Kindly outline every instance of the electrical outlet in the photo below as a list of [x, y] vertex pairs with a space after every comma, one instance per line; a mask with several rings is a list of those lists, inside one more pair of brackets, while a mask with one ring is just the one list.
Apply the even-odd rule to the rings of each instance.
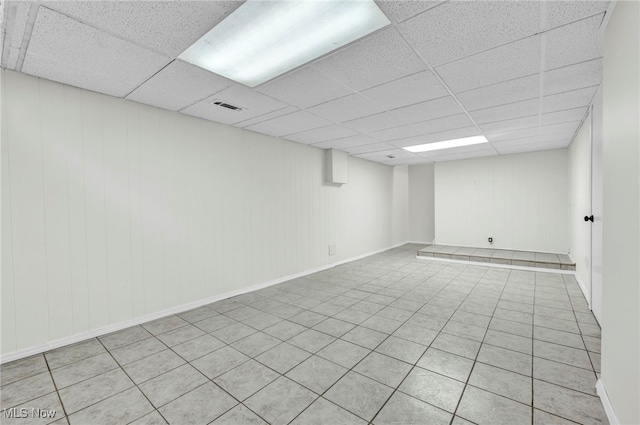
[[336, 254], [336, 244], [330, 244], [329, 247], [329, 256], [337, 255]]

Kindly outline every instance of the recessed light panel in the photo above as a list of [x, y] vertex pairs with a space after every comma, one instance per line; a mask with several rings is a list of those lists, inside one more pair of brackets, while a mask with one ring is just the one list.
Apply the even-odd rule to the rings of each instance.
[[405, 150], [415, 153], [431, 151], [472, 145], [484, 143], [488, 143], [488, 140], [483, 136], [474, 136], [465, 138], [455, 139], [444, 141], [404, 147]]
[[346, 1], [324, 0], [266, 1], [259, 0], [248, 0], [179, 56], [183, 60], [250, 87], [254, 87], [273, 78], [369, 34], [389, 24], [389, 20], [372, 0], [354, 0]]

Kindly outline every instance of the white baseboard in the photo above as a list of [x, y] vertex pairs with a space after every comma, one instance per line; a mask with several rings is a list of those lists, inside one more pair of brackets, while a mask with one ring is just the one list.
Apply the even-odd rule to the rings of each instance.
[[546, 272], [560, 274], [567, 274], [571, 275], [576, 272], [570, 270], [552, 269], [532, 267], [521, 266], [506, 264], [483, 262], [476, 262], [472, 261], [451, 259], [435, 257], [423, 256], [416, 255], [416, 258], [422, 260], [445, 262], [489, 267], [498, 268], [540, 272]]
[[603, 383], [602, 379], [598, 379], [596, 385], [596, 389], [597, 393], [601, 400], [604, 409], [610, 424], [611, 425], [618, 425], [620, 424], [614, 411]]
[[342, 260], [322, 266], [285, 276], [265, 282], [238, 289], [234, 291], [228, 292], [156, 312], [115, 324], [105, 326], [89, 331], [76, 334], [46, 343], [33, 346], [9, 353], [0, 356], [0, 364], [20, 359], [82, 341], [88, 339], [97, 337], [164, 317], [183, 312], [211, 303], [261, 289], [300, 277], [315, 273], [386, 251], [403, 245], [408, 242], [403, 242], [392, 246]]
[[418, 244], [430, 245], [433, 244], [433, 241], [409, 241], [405, 243]]
[[576, 272], [575, 277], [575, 278], [588, 304], [589, 310], [591, 310], [591, 298], [586, 289], [586, 287], [582, 281], [581, 281]]

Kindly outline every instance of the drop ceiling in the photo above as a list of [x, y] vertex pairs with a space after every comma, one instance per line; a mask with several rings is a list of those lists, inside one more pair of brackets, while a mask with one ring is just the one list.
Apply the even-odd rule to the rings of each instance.
[[[252, 89], [177, 59], [178, 55], [238, 7], [240, 1], [5, 1], [3, 6], [1, 67], [27, 74], [325, 149], [336, 148], [361, 158], [390, 165], [425, 163], [568, 147], [586, 113], [602, 77], [602, 50], [601, 27], [609, 1], [458, 1], [410, 0], [377, 2], [392, 24], [366, 37]], [[482, 134], [488, 138], [488, 144], [421, 153], [409, 153], [401, 147]], [[237, 112], [213, 104], [217, 100], [242, 107]]]

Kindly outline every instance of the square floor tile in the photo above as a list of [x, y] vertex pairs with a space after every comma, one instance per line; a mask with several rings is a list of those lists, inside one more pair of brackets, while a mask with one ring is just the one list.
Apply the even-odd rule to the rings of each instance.
[[416, 343], [392, 336], [391, 336], [377, 347], [375, 351], [395, 358], [411, 364], [415, 364], [427, 349], [427, 347]]
[[238, 322], [223, 315], [220, 315], [212, 317], [193, 323], [193, 325], [208, 333], [212, 333], [215, 331], [234, 324]]
[[211, 332], [211, 335], [221, 341], [227, 344], [230, 344], [257, 332], [257, 330], [245, 324], [237, 322], [229, 326], [219, 329], [215, 331]]
[[211, 380], [212, 379], [232, 369], [249, 360], [249, 357], [231, 347], [227, 346], [197, 359], [190, 363]]
[[139, 384], [175, 368], [185, 363], [184, 359], [179, 356], [170, 350], [166, 350], [129, 364], [128, 364], [123, 367], [132, 380], [138, 384]]
[[174, 346], [179, 344], [196, 338], [205, 334], [205, 332], [198, 328], [194, 326], [189, 324], [180, 328], [164, 333], [157, 335], [157, 338], [170, 347]]
[[256, 329], [261, 330], [276, 324], [282, 321], [282, 319], [276, 316], [266, 313], [261, 312], [261, 313], [254, 315], [249, 318], [242, 321], [243, 323], [252, 327]]
[[480, 349], [477, 359], [477, 361], [505, 369], [510, 371], [529, 376], [531, 376], [532, 370], [532, 356], [499, 347], [483, 344]]
[[336, 382], [346, 373], [348, 369], [317, 356], [312, 356], [286, 374], [287, 377], [308, 388], [319, 394], [323, 393]]
[[172, 350], [188, 361], [192, 361], [225, 346], [226, 344], [207, 334], [202, 336], [172, 347]]
[[290, 425], [331, 425], [335, 424], [346, 425], [365, 425], [368, 423], [344, 409], [322, 398], [319, 398], [294, 420]]
[[544, 342], [545, 341], [534, 340], [534, 347], [533, 352], [534, 356], [567, 364], [578, 367], [584, 368], [588, 370], [592, 370], [592, 366], [590, 358], [587, 351], [550, 343]]
[[281, 343], [280, 340], [267, 334], [261, 332], [257, 332], [230, 345], [233, 346], [232, 347], [250, 357], [254, 357]]
[[206, 306], [203, 306], [178, 314], [179, 317], [191, 323], [206, 319], [214, 316], [219, 314], [219, 313], [211, 309]]
[[337, 340], [317, 352], [317, 355], [333, 362], [347, 368], [351, 368], [354, 366], [367, 355], [369, 354], [370, 350], [342, 340]]
[[130, 424], [132, 425], [166, 425], [167, 423], [157, 410], [156, 410], [149, 413], [135, 421]]
[[354, 372], [349, 372], [325, 393], [324, 397], [362, 418], [369, 421], [373, 418], [392, 393], [393, 389]]
[[528, 338], [516, 335], [489, 329], [484, 340], [484, 343], [520, 352], [526, 354], [531, 354], [533, 349], [533, 343], [532, 338]]
[[111, 354], [121, 366], [152, 355], [167, 349], [167, 346], [155, 337], [151, 337], [110, 351]]
[[311, 327], [321, 322], [327, 318], [327, 316], [311, 311], [307, 310], [289, 318], [288, 320], [306, 327]]
[[147, 400], [138, 388], [134, 387], [125, 391], [92, 405], [68, 417], [70, 425], [101, 424], [129, 423], [144, 416], [153, 410], [153, 407]]
[[89, 357], [104, 353], [106, 352], [105, 347], [95, 338], [93, 338], [88, 340], [56, 349], [45, 353], [45, 355], [49, 368], [53, 369], [61, 367]]
[[263, 353], [256, 357], [256, 360], [263, 364], [280, 373], [284, 374], [312, 355], [308, 352], [287, 343], [283, 343]]
[[536, 379], [534, 382], [534, 407], [573, 421], [580, 423], [601, 423], [606, 424], [608, 421], [600, 400], [598, 397], [586, 394], [566, 388], [540, 381]]
[[51, 372], [57, 388], [60, 389], [111, 370], [118, 368], [118, 365], [108, 353], [104, 353], [99, 355], [84, 359], [60, 368], [52, 370]]
[[431, 348], [430, 347], [418, 362], [417, 366], [452, 378], [466, 383], [466, 381], [471, 371], [473, 364], [472, 360], [446, 352]]
[[141, 340], [152, 336], [150, 333], [140, 326], [135, 326], [130, 328], [129, 328], [106, 335], [98, 338], [108, 350], [113, 350], [121, 347]]
[[410, 364], [404, 362], [382, 354], [372, 352], [356, 366], [353, 370], [377, 381], [394, 388], [399, 385], [412, 368]]
[[263, 332], [264, 332], [281, 340], [285, 341], [301, 333], [307, 329], [303, 326], [289, 321], [283, 321], [272, 326], [265, 328]]
[[456, 413], [456, 415], [481, 425], [485, 424], [490, 425], [502, 425], [525, 424], [531, 423], [532, 411], [531, 407], [517, 402], [471, 386], [467, 386], [465, 390]]
[[311, 353], [315, 353], [332, 342], [336, 340], [336, 338], [320, 332], [310, 329], [297, 335], [287, 341], [287, 342]]
[[355, 327], [354, 324], [333, 318], [329, 318], [314, 326], [313, 329], [330, 335], [338, 338], [349, 331]]
[[170, 424], [187, 424], [203, 425], [209, 423], [236, 405], [238, 402], [213, 383], [209, 382], [184, 395], [160, 408], [159, 411], [168, 422]]
[[392, 335], [406, 340], [426, 346], [431, 344], [438, 334], [438, 332], [434, 330], [423, 328], [411, 323], [405, 323], [396, 330]]
[[243, 405], [241, 403], [227, 412], [211, 423], [213, 425], [267, 425], [267, 423], [258, 416]]
[[240, 401], [244, 400], [276, 379], [280, 376], [278, 373], [268, 368], [253, 360], [250, 360], [214, 379], [214, 382], [234, 397]]
[[110, 371], [62, 389], [58, 392], [64, 405], [67, 414], [72, 414], [86, 407], [105, 399], [129, 388], [135, 385], [124, 372], [119, 368]]
[[190, 365], [186, 364], [150, 380], [140, 385], [139, 388], [152, 403], [155, 407], [159, 407], [183, 395], [208, 381], [206, 377]]
[[479, 342], [443, 333], [440, 333], [433, 341], [430, 346], [439, 350], [444, 351], [464, 357], [475, 360], [481, 345]]
[[1, 387], [0, 396], [1, 404], [3, 408], [7, 408], [14, 407], [25, 402], [55, 391], [55, 388], [49, 372], [44, 372]]
[[409, 374], [398, 389], [404, 393], [412, 396], [449, 412], [453, 413], [455, 410], [464, 388], [464, 383], [455, 380], [427, 370], [416, 367]]
[[150, 333], [155, 335], [173, 330], [179, 328], [188, 324], [188, 322], [175, 315], [165, 317], [149, 322], [142, 324], [142, 326]]
[[366, 348], [373, 349], [378, 346], [381, 342], [385, 340], [388, 336], [387, 334], [370, 329], [360, 326], [358, 326], [347, 333], [340, 338], [342, 339], [351, 342]]
[[39, 354], [34, 356], [14, 361], [0, 365], [0, 373], [1, 385], [4, 385], [39, 374], [44, 372], [48, 372], [48, 368], [43, 355]]
[[595, 387], [597, 380], [596, 374], [592, 371], [536, 357], [533, 360], [533, 377], [537, 379], [593, 395], [597, 395]]
[[334, 318], [351, 323], [356, 325], [360, 324], [369, 318], [373, 314], [363, 312], [358, 310], [348, 308], [339, 312], [333, 316]]
[[287, 424], [312, 403], [318, 396], [312, 392], [289, 379], [285, 377], [281, 377], [249, 398], [244, 404], [267, 421], [269, 423], [273, 425]]
[[417, 424], [442, 425], [446, 425], [450, 423], [452, 415], [427, 403], [406, 395], [400, 392], [396, 392], [380, 411], [373, 421], [374, 424], [379, 425]]
[[525, 404], [531, 405], [532, 399], [532, 382], [530, 377], [522, 375], [502, 369], [481, 363], [476, 363], [474, 367], [468, 382], [471, 385], [503, 396]]
[[392, 333], [402, 325], [402, 322], [384, 317], [379, 315], [374, 315], [362, 323], [361, 326], [374, 330], [388, 334]]

